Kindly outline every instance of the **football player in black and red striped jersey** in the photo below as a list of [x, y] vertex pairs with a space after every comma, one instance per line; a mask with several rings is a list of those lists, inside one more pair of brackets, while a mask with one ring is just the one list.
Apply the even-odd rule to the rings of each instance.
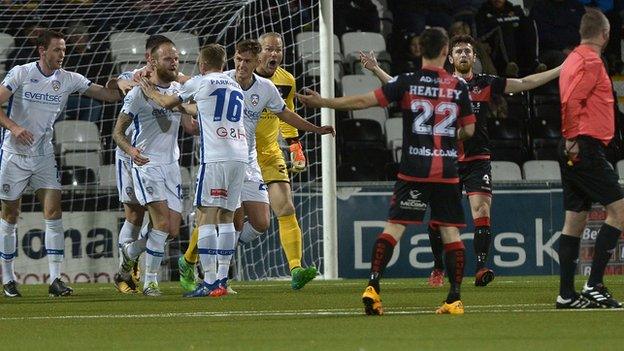
[[465, 227], [456, 163], [459, 153], [457, 141], [469, 138], [474, 132], [476, 118], [473, 113], [466, 84], [463, 80], [449, 74], [443, 68], [448, 52], [448, 36], [443, 28], [431, 28], [425, 30], [420, 37], [424, 68], [416, 72], [401, 75], [391, 80], [381, 88], [366, 94], [336, 98], [323, 98], [311, 91], [298, 97], [307, 107], [326, 107], [345, 110], [365, 109], [374, 106], [386, 106], [391, 102], [399, 103], [403, 112], [403, 151], [398, 178], [391, 201], [388, 219], [383, 232], [377, 239], [373, 247], [369, 282], [362, 297], [366, 314], [373, 315], [383, 314], [380, 296], [380, 278], [392, 255], [395, 245], [401, 238], [408, 224], [421, 223], [428, 207], [431, 208], [431, 222], [439, 225], [445, 253], [445, 262], [451, 287], [445, 302], [435, 313], [464, 314], [464, 309], [460, 297], [460, 287], [463, 277], [465, 252], [458, 227]]
[[[491, 240], [490, 218], [491, 198], [491, 171], [489, 138], [487, 128], [487, 119], [490, 114], [490, 103], [494, 96], [525, 91], [538, 87], [558, 77], [560, 67], [547, 71], [517, 79], [507, 78], [491, 75], [473, 73], [473, 66], [476, 61], [474, 50], [475, 41], [470, 35], [462, 35], [451, 38], [449, 61], [454, 66], [454, 75], [462, 78], [467, 82], [474, 112], [477, 117], [476, 128], [474, 136], [468, 140], [462, 142], [459, 147], [458, 170], [462, 185], [468, 195], [475, 231], [473, 243], [477, 260], [476, 265], [475, 286], [485, 286], [494, 279], [494, 271], [486, 266]], [[429, 222], [429, 235], [434, 257], [434, 268], [429, 279], [429, 284], [434, 287], [442, 286], [444, 282], [443, 244], [440, 238], [440, 232], [435, 222]], [[390, 76], [381, 70], [377, 64], [373, 53], [367, 54], [361, 53], [363, 65], [374, 73], [384, 83], [390, 80]]]

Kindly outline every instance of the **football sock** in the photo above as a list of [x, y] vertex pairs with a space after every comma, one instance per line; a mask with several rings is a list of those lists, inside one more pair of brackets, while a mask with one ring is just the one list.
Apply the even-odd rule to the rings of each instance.
[[428, 231], [430, 243], [431, 248], [434, 259], [434, 269], [444, 270], [443, 255], [443, 245], [439, 228], [436, 224], [429, 223], [428, 227]]
[[134, 241], [128, 246], [126, 250], [129, 257], [134, 260], [138, 258], [140, 254], [146, 250], [146, 246], [148, 238], [150, 234], [151, 227], [149, 223], [143, 226], [140, 231], [138, 239]]
[[580, 243], [580, 238], [578, 237], [570, 236], [563, 233], [559, 239], [559, 249], [558, 251], [560, 267], [560, 290], [559, 295], [563, 298], [570, 298], [575, 296], [574, 279], [578, 260]]
[[11, 224], [0, 218], [0, 254], [2, 269], [2, 284], [6, 284], [11, 281], [16, 279], [14, 273], [14, 260], [16, 253], [16, 241], [15, 224]]
[[199, 230], [197, 226], [193, 228], [193, 229], [189, 239], [189, 244], [187, 249], [184, 255], [184, 259], [190, 264], [193, 265], [197, 263], [199, 254], [198, 255], [198, 250], [197, 241], [198, 243]]
[[280, 241], [288, 262], [290, 271], [291, 269], [301, 266], [302, 248], [301, 231], [296, 218], [295, 214], [286, 216], [278, 217], [278, 221]]
[[48, 258], [50, 277], [50, 283], [57, 278], [60, 278], [61, 270], [61, 266], [64, 256], [64, 233], [61, 219], [57, 219], [53, 220], [45, 220], [45, 225], [46, 229], [45, 236], [45, 245]]
[[[136, 239], [139, 233], [141, 228], [137, 226], [126, 220], [125, 220], [120, 230], [118, 239], [119, 257], [122, 257], [121, 249], [125, 243], [131, 242]], [[120, 258], [119, 262], [120, 266], [121, 266], [122, 261]]]
[[368, 285], [373, 287], [379, 294], [380, 291], [380, 284], [379, 282], [383, 273], [388, 263], [392, 256], [394, 248], [397, 242], [391, 234], [383, 233], [377, 237], [377, 239], [373, 247], [371, 258], [371, 267]]
[[460, 299], [460, 289], [464, 273], [465, 251], [464, 245], [460, 240], [455, 242], [449, 243], [444, 245], [446, 271], [450, 285], [450, 289], [445, 303], [452, 303]]
[[146, 268], [144, 289], [146, 288], [150, 282], [157, 282], [157, 276], [163, 259], [166, 241], [168, 233], [158, 230], [152, 228], [147, 239], [146, 245], [145, 270]]
[[605, 269], [616, 247], [621, 234], [621, 230], [605, 223], [603, 223], [597, 235], [594, 250], [590, 275], [588, 281], [588, 286], [595, 286], [602, 283]]
[[217, 227], [213, 224], [199, 226], [199, 234], [197, 243], [200, 261], [204, 272], [204, 282], [208, 284], [212, 284], [216, 281], [217, 258]]
[[233, 223], [225, 223], [223, 224], [218, 224], [217, 249], [217, 258], [218, 266], [217, 279], [220, 280], [228, 277], [228, 273], [232, 257], [235, 251], [236, 243], [236, 237], [234, 225]]
[[[256, 239], [258, 237], [263, 234], [263, 233], [256, 230], [248, 221], [243, 224], [243, 228], [240, 234], [240, 238], [238, 239], [243, 243], [249, 243]], [[282, 232], [280, 226], [280, 238]]]
[[477, 259], [476, 266], [476, 271], [480, 270], [480, 269], [485, 267], [487, 261], [491, 239], [490, 221], [489, 217], [474, 218], [475, 233], [474, 234], [474, 247], [475, 255]]

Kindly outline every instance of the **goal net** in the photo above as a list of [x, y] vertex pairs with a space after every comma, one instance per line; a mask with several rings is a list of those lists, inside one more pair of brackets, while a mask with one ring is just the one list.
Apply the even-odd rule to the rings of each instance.
[[[53, 2], [16, 1], [11, 5], [4, 5], [0, 22], [0, 78], [14, 66], [38, 60], [36, 39], [42, 29], [47, 28], [63, 32], [66, 37], [67, 50], [64, 63], [64, 69], [81, 73], [94, 82], [103, 85], [110, 78], [144, 65], [145, 40], [151, 34], [163, 34], [174, 41], [180, 53], [180, 71], [187, 75], [198, 74], [196, 61], [199, 48], [204, 44], [216, 42], [226, 46], [229, 57], [233, 55], [236, 41], [256, 37], [266, 32], [277, 32], [283, 35], [284, 45], [282, 66], [296, 77], [298, 90], [305, 86], [318, 90], [318, 33], [318, 21], [319, 1], [307, 0], [282, 1], [276, 0], [135, 1], [131, 0], [97, 1], [77, 1]], [[118, 199], [115, 169], [115, 147], [111, 134], [121, 104], [102, 103], [76, 94], [71, 96], [65, 111], [61, 112], [54, 131], [56, 155], [63, 187], [62, 202], [66, 246], [63, 272], [69, 282], [110, 282], [117, 267], [117, 237], [124, 220], [123, 209]], [[320, 137], [301, 133], [309, 163], [307, 171], [291, 178], [297, 215], [303, 234], [304, 265], [314, 265], [322, 270], [322, 242], [320, 180]], [[44, 245], [44, 226], [40, 204], [29, 188], [22, 198], [22, 212], [18, 222], [17, 258], [15, 265], [19, 283], [42, 283], [47, 281], [48, 268]], [[272, 217], [272, 224], [266, 235], [252, 243], [239, 247], [236, 262], [239, 279], [259, 279], [276, 278], [288, 275], [288, 266], [280, 245], [276, 219]], [[185, 219], [180, 238], [169, 244], [166, 258], [163, 262], [163, 279], [177, 279], [177, 260], [186, 248], [190, 231], [188, 215], [193, 211], [192, 203], [197, 165], [195, 138], [180, 132], [179, 144]], [[298, 107], [296, 111], [313, 123], [320, 123], [319, 112]], [[298, 47], [298, 40], [308, 47], [306, 57]], [[230, 60], [227, 68], [235, 68]]]

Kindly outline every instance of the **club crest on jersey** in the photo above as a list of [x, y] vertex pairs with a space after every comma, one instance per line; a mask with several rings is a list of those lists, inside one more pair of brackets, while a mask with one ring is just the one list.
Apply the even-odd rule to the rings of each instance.
[[3, 184], [2, 187], [4, 193], [9, 193], [10, 191], [10, 185], [8, 184]]
[[131, 187], [127, 187], [126, 186], [125, 191], [128, 196], [131, 196], [133, 193], [133, 188]]
[[480, 94], [482, 90], [481, 89], [480, 87], [476, 86], [475, 85], [472, 89], [472, 92], [475, 94]]
[[56, 80], [55, 80], [51, 82], [52, 86], [52, 87], [54, 91], [59, 91], [61, 87], [61, 85], [60, 81]]
[[145, 189], [148, 194], [153, 195], [154, 190], [151, 186], [147, 186], [149, 187], [145, 187], [147, 188]]
[[253, 106], [257, 106], [259, 102], [259, 95], [257, 94], [252, 94], [251, 97], [251, 103]]

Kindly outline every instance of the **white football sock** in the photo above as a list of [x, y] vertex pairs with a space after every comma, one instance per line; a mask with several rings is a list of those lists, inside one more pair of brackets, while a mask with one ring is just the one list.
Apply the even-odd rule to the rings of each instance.
[[6, 284], [11, 281], [16, 279], [14, 273], [14, 260], [16, 252], [16, 243], [15, 224], [11, 224], [0, 218], [0, 253], [2, 269], [2, 284]]
[[157, 277], [164, 254], [166, 240], [168, 236], [168, 233], [154, 229], [152, 229], [149, 234], [146, 245], [146, 252], [145, 267], [146, 271], [144, 289], [151, 282], [157, 282]]
[[256, 230], [249, 222], [245, 222], [242, 229], [239, 240], [244, 243], [250, 243], [261, 235], [263, 234], [263, 233]]
[[45, 225], [46, 229], [45, 234], [45, 245], [48, 258], [50, 275], [50, 283], [52, 283], [55, 279], [60, 278], [61, 270], [61, 266], [64, 256], [64, 234], [62, 222], [62, 219], [58, 219], [54, 220], [45, 220]]
[[216, 281], [217, 239], [217, 232], [215, 224], [209, 224], [207, 225], [203, 225], [199, 227], [198, 242], [198, 251], [201, 264], [204, 271], [204, 281], [208, 284], [212, 284]]
[[228, 277], [229, 266], [236, 247], [236, 237], [234, 225], [233, 223], [223, 223], [218, 225], [217, 250], [218, 271], [216, 279], [220, 280]]

